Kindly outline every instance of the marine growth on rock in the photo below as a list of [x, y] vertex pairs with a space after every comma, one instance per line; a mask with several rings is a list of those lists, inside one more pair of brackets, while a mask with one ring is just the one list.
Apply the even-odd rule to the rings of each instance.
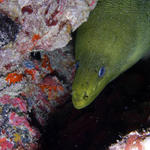
[[40, 137], [40, 133], [38, 128], [32, 125], [32, 115], [43, 128], [47, 123], [47, 120], [50, 113], [55, 112], [57, 106], [63, 104], [67, 99], [70, 94], [72, 81], [74, 77], [75, 67], [75, 62], [73, 56], [73, 43], [68, 41], [72, 40], [71, 32], [76, 30], [81, 24], [87, 20], [90, 12], [96, 6], [96, 1], [86, 0], [39, 0], [41, 1], [33, 0], [0, 0], [0, 149], [4, 150], [21, 149], [34, 150], [38, 148], [38, 141]]

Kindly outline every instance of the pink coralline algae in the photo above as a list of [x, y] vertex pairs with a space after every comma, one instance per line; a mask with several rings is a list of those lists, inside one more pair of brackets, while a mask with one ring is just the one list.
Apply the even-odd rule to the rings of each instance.
[[1, 138], [0, 139], [0, 144], [1, 150], [11, 150], [13, 147], [14, 146], [13, 143], [4, 137], [3, 137]]
[[36, 143], [37, 139], [38, 138], [40, 134], [38, 130], [32, 127], [29, 123], [27, 116], [27, 110], [26, 106], [27, 106], [25, 101], [19, 98], [16, 97], [14, 98], [9, 97], [11, 96], [5, 95], [4, 96], [0, 98], [0, 137], [4, 137], [0, 139], [0, 147], [5, 150], [11, 150], [11, 149], [16, 147], [16, 148], [20, 145], [24, 147], [26, 147], [26, 145], [30, 145], [33, 141], [34, 142]]
[[16, 97], [14, 98], [12, 98], [8, 95], [4, 95], [3, 97], [0, 97], [0, 103], [4, 105], [7, 104], [9, 104], [13, 106], [14, 107], [18, 107], [20, 111], [21, 110], [23, 112], [27, 112], [27, 108], [25, 107], [27, 106], [26, 101], [25, 101], [21, 99]]
[[140, 133], [136, 131], [130, 133], [124, 137], [123, 138], [122, 140], [117, 142], [117, 143], [112, 145], [112, 146], [109, 147], [109, 150], [149, 150], [150, 146], [150, 135], [149, 131], [144, 131]]

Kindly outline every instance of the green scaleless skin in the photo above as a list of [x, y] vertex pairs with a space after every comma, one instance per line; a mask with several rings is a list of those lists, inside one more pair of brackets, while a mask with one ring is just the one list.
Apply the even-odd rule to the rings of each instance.
[[[147, 53], [150, 49], [150, 0], [99, 0], [97, 5], [91, 14], [87, 22], [82, 25], [77, 31], [75, 49], [75, 57], [79, 64], [75, 77], [72, 88], [72, 100], [75, 108], [80, 109], [85, 107], [91, 103], [95, 99], [108, 83], [117, 77], [123, 72], [133, 65]], [[105, 71], [103, 76], [99, 76], [99, 69], [104, 67]]]

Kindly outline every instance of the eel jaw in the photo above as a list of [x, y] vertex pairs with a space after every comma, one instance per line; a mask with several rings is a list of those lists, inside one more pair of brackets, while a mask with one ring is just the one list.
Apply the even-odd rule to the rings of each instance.
[[73, 84], [72, 91], [73, 91], [72, 94], [72, 100], [73, 104], [76, 109], [81, 109], [87, 106], [92, 103], [95, 99], [102, 91], [104, 89], [108, 82], [106, 83], [105, 81], [107, 80], [102, 80], [95, 85], [96, 86], [90, 85], [87, 87], [82, 87], [82, 88], [79, 86], [75, 84]]

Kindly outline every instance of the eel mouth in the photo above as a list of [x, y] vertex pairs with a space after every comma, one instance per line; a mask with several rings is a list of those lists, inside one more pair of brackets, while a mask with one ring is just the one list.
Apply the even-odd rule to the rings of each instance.
[[81, 109], [87, 106], [88, 104], [89, 98], [89, 94], [88, 96], [87, 92], [81, 93], [73, 92], [72, 97], [73, 104], [76, 109]]

